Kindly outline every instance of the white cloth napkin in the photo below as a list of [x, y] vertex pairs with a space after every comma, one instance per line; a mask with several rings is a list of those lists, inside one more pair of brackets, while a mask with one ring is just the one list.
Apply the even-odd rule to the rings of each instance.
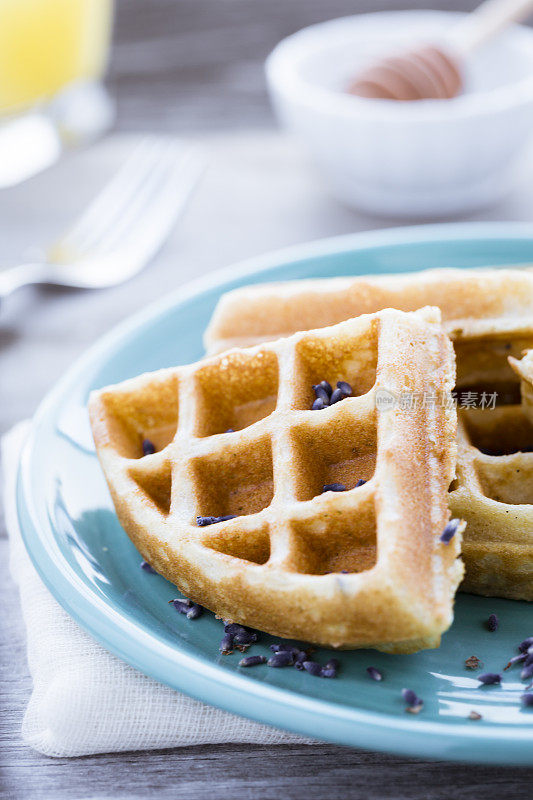
[[16, 425], [2, 440], [2, 457], [5, 488], [5, 515], [11, 546], [10, 569], [19, 586], [23, 616], [27, 631], [28, 662], [33, 681], [33, 692], [23, 721], [22, 736], [30, 746], [47, 755], [59, 757], [84, 755], [104, 752], [164, 748], [190, 745], [224, 743], [256, 743], [268, 745], [287, 743], [313, 743], [308, 739], [254, 722], [204, 704], [144, 676], [106, 651], [75, 623], [55, 600], [38, 577], [22, 541], [15, 508], [15, 483], [20, 451], [30, 423]]

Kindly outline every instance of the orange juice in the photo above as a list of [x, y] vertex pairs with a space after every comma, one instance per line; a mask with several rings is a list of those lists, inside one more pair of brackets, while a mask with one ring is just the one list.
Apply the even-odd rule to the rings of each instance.
[[110, 35], [112, 12], [112, 0], [0, 0], [0, 113], [24, 108], [52, 96], [63, 87], [76, 80], [99, 78], [105, 67]]

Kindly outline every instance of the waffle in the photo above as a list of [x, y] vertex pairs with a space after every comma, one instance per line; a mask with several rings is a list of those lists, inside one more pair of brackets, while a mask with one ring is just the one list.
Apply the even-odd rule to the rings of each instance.
[[510, 357], [510, 364], [522, 381], [522, 400], [520, 404], [505, 405], [494, 410], [472, 409], [460, 411], [457, 479], [452, 486], [450, 505], [453, 514], [464, 515], [469, 521], [468, 534], [462, 546], [467, 570], [463, 585], [464, 590], [489, 595], [495, 594], [516, 599], [533, 600], [533, 350], [520, 361]]
[[519, 358], [524, 349], [533, 347], [533, 269], [487, 269], [465, 270], [440, 269], [403, 274], [308, 280], [249, 286], [229, 292], [220, 299], [204, 338], [207, 354], [213, 354], [234, 347], [245, 347], [308, 329], [336, 324], [346, 319], [390, 307], [405, 311], [413, 311], [424, 306], [437, 306], [441, 309], [443, 326], [454, 343], [457, 361], [457, 387], [477, 387], [482, 384], [500, 387], [500, 394], [504, 393], [506, 382], [516, 386], [516, 378], [507, 361], [509, 355]]
[[[438, 309], [424, 309], [410, 315], [391, 309], [249, 349], [230, 351], [192, 365], [150, 373], [92, 394], [89, 406], [96, 447], [121, 523], [145, 559], [190, 598], [225, 618], [277, 635], [337, 647], [373, 646], [390, 652], [410, 652], [437, 645], [452, 619], [453, 596], [462, 575], [459, 532], [448, 545], [438, 540], [448, 520], [447, 489], [454, 476], [456, 413], [452, 403], [405, 412], [397, 408], [383, 413], [376, 409], [376, 392], [431, 391], [449, 395], [454, 379], [453, 349], [441, 328]], [[313, 386], [322, 380], [350, 382], [355, 394], [321, 411], [309, 410], [314, 399]], [[237, 517], [199, 527], [197, 517]], [[141, 443], [147, 437], [158, 451], [143, 457]], [[344, 483], [346, 491], [322, 491], [325, 484]]]
[[450, 496], [451, 515], [468, 520], [462, 550], [467, 574], [461, 588], [475, 594], [533, 600], [533, 527], [532, 453], [521, 452], [533, 448], [533, 433], [523, 411], [528, 402], [531, 423], [533, 358], [529, 355], [530, 390], [522, 388], [522, 405], [516, 365], [524, 349], [533, 348], [533, 269], [479, 269], [475, 270], [434, 270], [409, 274], [289, 282], [284, 284], [245, 287], [222, 297], [205, 336], [208, 352], [215, 353], [230, 343], [244, 345], [300, 327], [333, 324], [346, 315], [378, 311], [384, 304], [408, 311], [419, 305], [436, 304], [441, 308], [444, 328], [453, 341], [456, 355], [458, 402], [473, 389], [479, 398], [483, 390], [498, 393], [498, 409], [459, 409], [458, 476]]

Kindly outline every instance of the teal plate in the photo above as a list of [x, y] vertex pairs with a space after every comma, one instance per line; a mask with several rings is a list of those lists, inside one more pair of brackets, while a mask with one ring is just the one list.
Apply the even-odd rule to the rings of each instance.
[[[533, 226], [478, 224], [396, 229], [327, 240], [273, 254], [214, 275], [179, 291], [116, 328], [78, 361], [45, 400], [37, 413], [22, 460], [18, 486], [18, 509], [25, 542], [33, 562], [47, 586], [68, 612], [107, 649], [145, 674], [206, 702], [265, 723], [343, 744], [428, 758], [508, 764], [533, 764], [533, 709], [525, 710], [519, 702], [524, 689], [517, 668], [505, 671], [503, 685], [480, 688], [475, 673], [464, 668], [465, 659], [474, 654], [482, 660], [485, 671], [500, 672], [522, 639], [533, 633], [533, 606], [524, 603], [459, 595], [456, 606], [456, 619], [439, 649], [408, 656], [393, 656], [370, 651], [341, 652], [341, 672], [336, 680], [319, 679], [292, 669], [271, 669], [264, 665], [247, 670], [238, 666], [240, 654], [218, 655], [222, 627], [210, 612], [191, 622], [167, 604], [177, 591], [162, 578], [140, 570], [140, 557], [117, 521], [94, 451], [85, 407], [90, 390], [150, 370], [193, 361], [202, 356], [202, 334], [221, 293], [254, 282], [369, 273], [399, 272], [431, 267], [468, 267], [533, 262]], [[407, 714], [400, 694], [408, 686], [424, 699], [424, 709], [417, 715]], [[491, 612], [501, 619], [498, 633], [488, 633], [484, 623]], [[377, 684], [365, 674], [369, 664], [383, 670], [384, 680]], [[265, 636], [250, 652], [267, 654], [272, 638]], [[471, 709], [483, 714], [480, 721], [467, 719]], [[324, 662], [333, 654], [326, 650], [318, 656]]]

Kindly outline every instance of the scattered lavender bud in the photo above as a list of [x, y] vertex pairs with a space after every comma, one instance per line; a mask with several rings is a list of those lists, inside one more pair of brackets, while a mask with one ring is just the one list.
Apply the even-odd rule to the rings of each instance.
[[486, 685], [492, 685], [501, 683], [501, 675], [496, 673], [485, 673], [477, 677], [481, 684]]
[[247, 631], [245, 627], [237, 623], [228, 622], [224, 622], [224, 629], [225, 633], [230, 633], [234, 635], [242, 632]]
[[327, 381], [326, 380], [322, 380], [319, 385], [327, 392], [329, 398], [333, 392], [331, 384]]
[[308, 658], [306, 651], [298, 651], [294, 660], [294, 667], [298, 670], [303, 670], [304, 668], [303, 664]]
[[366, 484], [367, 481], [363, 480], [364, 479], [359, 479], [355, 485], [354, 489], [355, 488], [357, 488], [361, 486]]
[[302, 662], [303, 668], [313, 676], [320, 676], [322, 673], [322, 668], [319, 663], [312, 661], [309, 660]]
[[341, 389], [337, 388], [332, 392], [332, 394], [330, 400], [330, 405], [332, 405], [343, 400], [346, 396]]
[[383, 678], [381, 671], [374, 667], [370, 666], [371, 667], [367, 667], [366, 671], [370, 678], [376, 681], [381, 681]]
[[198, 526], [202, 527], [226, 521], [236, 518], [237, 515], [233, 515], [229, 515], [219, 516], [197, 516], [196, 521]]
[[245, 630], [238, 632], [234, 633], [234, 643], [237, 645], [249, 645], [258, 641], [258, 634], [252, 631], [243, 629]]
[[322, 493], [329, 492], [342, 492], [346, 491], [346, 486], [341, 483], [332, 483], [330, 484], [326, 484], [323, 486]]
[[319, 397], [313, 401], [311, 408], [311, 410], [322, 410], [327, 407], [328, 404], [324, 402], [322, 398]]
[[293, 658], [297, 656], [300, 652], [299, 648], [295, 646], [285, 643], [278, 643], [276, 644], [271, 644], [270, 649], [275, 653], [282, 652], [286, 652], [290, 654]]
[[449, 544], [449, 543], [455, 535], [461, 523], [461, 519], [451, 519], [446, 525], [440, 537], [439, 541], [445, 544]]
[[421, 701], [413, 690], [406, 688], [402, 689], [402, 696], [406, 704], [411, 707], [415, 707], [422, 704], [423, 701]]
[[174, 606], [174, 607], [178, 612], [187, 615], [190, 609], [191, 609], [192, 603], [189, 599], [184, 599], [176, 598], [168, 602]]
[[254, 656], [249, 656], [242, 658], [239, 662], [239, 666], [244, 667], [248, 667], [255, 666], [261, 664], [266, 663], [267, 659], [261, 655], [252, 655]]
[[142, 443], [142, 446], [143, 456], [151, 455], [155, 453], [156, 451], [155, 445], [148, 439], [144, 439]]
[[228, 654], [232, 652], [233, 648], [233, 635], [230, 633], [226, 633], [222, 639], [220, 644], [219, 649], [222, 654]]
[[533, 693], [525, 693], [521, 695], [521, 702], [524, 707], [533, 707]]
[[518, 645], [518, 647], [519, 651], [523, 653], [527, 651], [532, 644], [533, 646], [533, 637], [528, 637]]
[[269, 667], [273, 667], [277, 668], [291, 665], [293, 661], [293, 656], [291, 652], [285, 651], [279, 651], [269, 658], [267, 663]]
[[529, 664], [531, 665], [525, 666], [522, 670], [520, 675], [521, 679], [522, 680], [527, 680], [533, 676], [533, 664]]
[[345, 397], [350, 396], [353, 394], [353, 390], [351, 385], [348, 382], [344, 381], [338, 381], [337, 384], [337, 388], [343, 393]]
[[147, 572], [151, 574], [158, 574], [156, 570], [146, 561], [142, 561], [140, 565], [140, 568]]
[[331, 393], [328, 393], [327, 389], [320, 384], [312, 386], [315, 393], [316, 398], [322, 400], [326, 406], [329, 405]]
[[231, 428], [227, 428], [229, 429], [226, 429], [225, 433], [233, 433], [234, 431], [235, 430]]
[[340, 663], [338, 659], [336, 658], [332, 658], [324, 665], [324, 669], [331, 669], [338, 670], [340, 667]]
[[328, 678], [333, 678], [337, 677], [337, 670], [332, 668], [323, 667], [320, 672], [321, 677]]
[[489, 632], [496, 632], [498, 628], [499, 624], [499, 620], [496, 614], [495, 615], [494, 613], [489, 615], [487, 622], [487, 628]]
[[204, 613], [204, 609], [200, 604], [193, 603], [189, 610], [188, 610], [186, 614], [187, 618], [193, 620], [199, 618]]

